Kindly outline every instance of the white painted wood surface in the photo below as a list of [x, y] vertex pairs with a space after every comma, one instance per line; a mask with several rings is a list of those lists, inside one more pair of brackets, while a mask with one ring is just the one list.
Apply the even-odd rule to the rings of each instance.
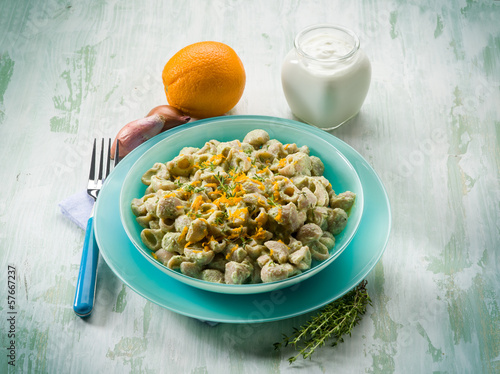
[[[89, 3], [50, 0], [37, 2], [2, 0], [0, 8], [0, 293], [7, 295], [7, 265], [17, 268], [16, 367], [8, 366], [9, 329], [7, 297], [0, 302], [2, 334], [1, 372], [31, 373], [293, 373], [297, 372], [322, 373], [500, 373], [499, 189], [500, 77], [500, 1], [374, 1], [352, 2], [328, 1], [101, 1]], [[391, 239], [382, 260], [367, 278], [373, 305], [347, 342], [333, 349], [324, 346], [310, 360], [287, 364], [291, 351], [274, 352], [272, 344], [306, 320], [309, 315], [266, 324], [210, 326], [159, 307], [136, 294], [118, 280], [102, 260], [99, 267], [96, 310], [86, 321], [73, 315], [72, 304], [84, 233], [60, 214], [57, 202], [85, 188], [92, 137], [113, 137], [124, 124], [145, 114], [154, 106], [165, 103], [160, 73], [168, 58], [185, 45], [202, 40], [217, 40], [232, 46], [242, 58], [247, 74], [247, 84], [243, 98], [231, 114], [255, 114], [292, 118], [281, 89], [280, 65], [297, 32], [307, 25], [324, 22], [342, 24], [357, 32], [373, 66], [372, 87], [359, 117], [332, 133], [357, 149], [381, 176], [391, 200], [394, 223]], [[249, 336], [244, 342], [228, 347], [223, 336]]]

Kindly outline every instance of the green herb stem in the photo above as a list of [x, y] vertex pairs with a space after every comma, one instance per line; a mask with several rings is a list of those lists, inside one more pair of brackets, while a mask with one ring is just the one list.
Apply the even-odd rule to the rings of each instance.
[[320, 312], [298, 329], [294, 327], [294, 332], [291, 337], [284, 335], [282, 342], [274, 344], [275, 349], [279, 349], [284, 343], [284, 346], [292, 345], [298, 352], [295, 356], [288, 358], [291, 365], [301, 354], [304, 359], [309, 357], [314, 353], [316, 349], [324, 345], [328, 339], [333, 339], [332, 347], [343, 341], [343, 336], [351, 333], [354, 327], [359, 323], [367, 308], [367, 304], [372, 304], [366, 289], [366, 280], [357, 285], [358, 286], [341, 298], [324, 307]]

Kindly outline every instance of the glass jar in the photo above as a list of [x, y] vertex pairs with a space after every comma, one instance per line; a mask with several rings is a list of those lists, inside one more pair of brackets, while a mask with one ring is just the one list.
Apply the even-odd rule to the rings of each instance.
[[293, 49], [287, 55], [283, 63], [281, 73], [282, 84], [285, 96], [293, 114], [303, 121], [326, 130], [337, 128], [355, 116], [359, 111], [367, 95], [371, 78], [371, 65], [366, 55], [360, 48], [359, 38], [351, 31], [343, 27], [331, 25], [315, 25], [305, 29], [296, 36]]

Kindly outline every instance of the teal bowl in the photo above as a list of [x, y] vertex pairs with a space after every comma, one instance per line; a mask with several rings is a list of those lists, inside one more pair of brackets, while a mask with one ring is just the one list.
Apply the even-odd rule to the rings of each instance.
[[[346, 248], [355, 235], [362, 217], [364, 201], [362, 184], [354, 168], [342, 153], [324, 139], [334, 136], [326, 132], [323, 138], [309, 132], [310, 126], [296, 121], [271, 117], [249, 116], [225, 116], [197, 121], [183, 126], [184, 128], [152, 146], [136, 161], [126, 175], [120, 194], [120, 215], [123, 226], [130, 240], [141, 254], [156, 267], [168, 275], [183, 283], [208, 291], [230, 294], [253, 294], [271, 291], [294, 285], [316, 274], [333, 262]], [[267, 283], [232, 285], [209, 282], [187, 276], [176, 270], [170, 269], [152, 257], [152, 251], [142, 243], [140, 235], [143, 228], [138, 224], [131, 210], [131, 203], [134, 198], [142, 198], [147, 187], [141, 181], [141, 176], [157, 162], [165, 163], [177, 156], [182, 148], [188, 146], [201, 148], [208, 140], [228, 141], [236, 139], [242, 140], [247, 133], [256, 129], [262, 129], [269, 133], [270, 139], [276, 139], [283, 143], [295, 143], [299, 146], [308, 145], [311, 154], [320, 158], [325, 166], [324, 175], [331, 183], [335, 192], [351, 191], [356, 194], [356, 201], [350, 212], [347, 226], [336, 238], [335, 246], [330, 250], [330, 257], [322, 262], [313, 262], [311, 269], [300, 274], [280, 281]]]

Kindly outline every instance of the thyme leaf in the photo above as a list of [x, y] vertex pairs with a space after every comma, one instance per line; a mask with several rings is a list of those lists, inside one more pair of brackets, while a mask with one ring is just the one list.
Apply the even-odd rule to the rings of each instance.
[[220, 172], [216, 172], [218, 173], [214, 175], [214, 177], [217, 181], [219, 185], [219, 188], [227, 194], [225, 195], [232, 197], [231, 190], [231, 188], [228, 182], [228, 178], [223, 175], [220, 174]]
[[270, 196], [267, 200], [268, 204], [275, 207], [280, 207], [281, 205], [277, 202], [275, 200], [274, 196]]
[[343, 336], [348, 335], [350, 336], [353, 329], [361, 320], [366, 311], [367, 305], [371, 304], [371, 300], [367, 292], [366, 287], [367, 282], [365, 279], [355, 288], [341, 298], [327, 305], [316, 315], [312, 317], [302, 326], [298, 329], [294, 327], [294, 331], [292, 335], [288, 336], [284, 334], [281, 342], [274, 343], [275, 350], [290, 345], [299, 352], [294, 356], [287, 359], [291, 365], [301, 354], [304, 359], [309, 357], [314, 353], [316, 349], [324, 345], [328, 340], [332, 340], [331, 347], [335, 346], [339, 343], [343, 342]]

